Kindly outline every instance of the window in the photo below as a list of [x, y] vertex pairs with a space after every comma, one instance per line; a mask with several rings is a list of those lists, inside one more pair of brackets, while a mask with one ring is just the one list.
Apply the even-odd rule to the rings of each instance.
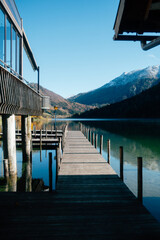
[[[1, 9], [0, 10], [0, 61], [1, 59], [4, 63], [5, 60], [4, 57], [5, 59], [5, 16]], [[3, 64], [1, 61], [0, 63], [2, 66]]]
[[20, 71], [20, 38], [17, 34], [17, 72], [19, 75]]
[[19, 13], [14, 1], [12, 0], [5, 0], [5, 1], [10, 9], [10, 11], [11, 11], [19, 26], [21, 27], [21, 18], [19, 14]]
[[16, 33], [13, 27], [12, 30], [12, 68], [15, 72], [16, 70]]
[[10, 68], [11, 68], [16, 72], [19, 74], [20, 72], [20, 37], [16, 29], [13, 25], [9, 19], [9, 18], [3, 11], [0, 6], [0, 61], [0, 65], [6, 68], [10, 71], [13, 72]]
[[11, 24], [7, 18], [6, 27], [6, 64], [11, 67]]

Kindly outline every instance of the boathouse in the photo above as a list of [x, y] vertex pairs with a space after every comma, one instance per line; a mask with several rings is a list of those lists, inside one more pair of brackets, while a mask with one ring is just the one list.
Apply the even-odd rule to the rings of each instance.
[[[43, 97], [39, 93], [39, 68], [37, 64], [30, 46], [26, 35], [23, 26], [23, 21], [19, 13], [14, 0], [0, 0], [0, 115], [2, 115], [3, 135], [3, 143], [4, 159], [8, 161], [9, 175], [17, 175], [16, 156], [15, 126], [15, 115], [21, 116], [21, 122], [23, 145], [23, 160], [29, 159], [30, 154], [31, 120], [31, 116], [34, 115], [38, 116], [42, 114], [42, 109], [44, 109], [43, 102]], [[23, 49], [24, 49], [34, 71], [37, 71], [38, 87], [37, 89], [33, 89], [29, 84], [28, 81], [23, 78]]]

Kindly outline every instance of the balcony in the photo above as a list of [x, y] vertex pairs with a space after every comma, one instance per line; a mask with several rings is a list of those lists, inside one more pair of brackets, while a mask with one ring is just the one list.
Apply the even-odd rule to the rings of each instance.
[[26, 83], [10, 72], [0, 65], [0, 114], [5, 114], [26, 115], [35, 115], [37, 116], [42, 115], [42, 101], [43, 97], [33, 89]]

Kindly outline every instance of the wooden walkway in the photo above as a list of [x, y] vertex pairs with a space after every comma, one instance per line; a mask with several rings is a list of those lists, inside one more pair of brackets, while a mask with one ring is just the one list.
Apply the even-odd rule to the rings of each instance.
[[58, 181], [56, 194], [48, 193], [0, 193], [0, 239], [49, 239], [82, 240], [97, 240], [101, 239], [116, 240], [133, 240], [149, 240], [160, 239], [160, 225], [138, 201], [116, 174], [92, 145], [86, 139], [81, 132], [67, 132], [66, 142], [60, 171]]

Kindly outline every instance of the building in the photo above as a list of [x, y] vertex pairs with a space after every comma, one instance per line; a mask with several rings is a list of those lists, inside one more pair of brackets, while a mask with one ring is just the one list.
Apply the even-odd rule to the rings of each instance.
[[[13, 114], [11, 113], [18, 114], [41, 115], [42, 113], [41, 109], [42, 101], [42, 97], [34, 91], [28, 86], [23, 78], [23, 48], [24, 48], [34, 71], [39, 71], [39, 67], [37, 65], [33, 54], [26, 36], [25, 32], [23, 28], [23, 22], [20, 16], [15, 3], [14, 0], [0, 0], [0, 69], [1, 79], [0, 90], [1, 88], [0, 97], [0, 113], [3, 114]], [[17, 92], [15, 97], [15, 88]], [[10, 79], [8, 83], [6, 79]], [[25, 94], [25, 102], [23, 97]], [[3, 74], [3, 79], [1, 78]], [[7, 88], [7, 84], [9, 85]]]
[[148, 50], [160, 44], [160, 0], [120, 0], [116, 18], [114, 26], [115, 33], [114, 38], [114, 40], [127, 41], [139, 41], [143, 50]]
[[42, 107], [44, 110], [43, 101], [43, 97], [39, 93], [39, 89], [34, 90], [29, 86], [27, 82], [23, 77], [23, 48], [25, 49], [26, 53], [34, 71], [37, 71], [38, 81], [38, 87], [39, 85], [39, 68], [36, 62], [23, 27], [23, 22], [21, 18], [17, 8], [14, 0], [0, 0], [0, 114], [2, 115], [3, 133], [3, 141], [4, 159], [8, 161], [9, 175], [13, 176], [17, 174], [16, 157], [15, 123], [15, 115], [21, 115], [21, 125], [23, 145], [22, 147], [23, 151], [23, 161], [30, 161], [31, 141], [31, 115], [37, 115], [37, 116], [42, 114]]

